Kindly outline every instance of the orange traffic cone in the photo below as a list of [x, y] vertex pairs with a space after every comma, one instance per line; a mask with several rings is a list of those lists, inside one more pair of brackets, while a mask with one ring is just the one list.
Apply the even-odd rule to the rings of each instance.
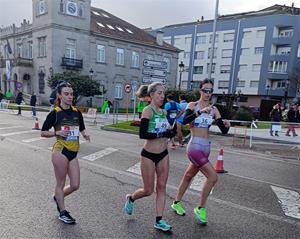
[[40, 130], [39, 126], [39, 122], [37, 116], [35, 120], [34, 128], [31, 129], [35, 130]]
[[224, 170], [223, 159], [224, 151], [222, 147], [219, 152], [219, 153], [215, 166], [215, 171], [218, 173], [228, 173], [226, 172], [228, 171]]

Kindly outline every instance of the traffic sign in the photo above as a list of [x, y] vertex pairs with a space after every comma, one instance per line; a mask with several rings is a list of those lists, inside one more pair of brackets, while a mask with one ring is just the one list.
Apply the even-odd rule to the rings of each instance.
[[166, 77], [166, 70], [158, 69], [154, 69], [151, 67], [145, 67], [143, 70], [143, 74], [146, 75], [148, 75], [152, 77], [152, 76], [165, 77]]
[[131, 84], [126, 84], [124, 88], [126, 93], [130, 93], [132, 89]]
[[161, 69], [167, 69], [167, 62], [163, 61], [158, 61], [145, 59], [143, 62], [143, 66], [147, 67], [151, 67]]
[[160, 78], [154, 77], [144, 76], [142, 80], [143, 84], [144, 83], [150, 84], [154, 82], [159, 82], [163, 84], [166, 84], [166, 79], [164, 78]]

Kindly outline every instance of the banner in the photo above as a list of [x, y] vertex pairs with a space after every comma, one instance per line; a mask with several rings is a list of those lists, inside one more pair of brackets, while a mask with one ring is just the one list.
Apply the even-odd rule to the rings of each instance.
[[11, 78], [11, 71], [10, 60], [6, 60], [6, 74], [7, 80], [10, 80]]
[[12, 54], [12, 50], [9, 42], [7, 38], [7, 45], [6, 43], [7, 47], [7, 50], [9, 54]]

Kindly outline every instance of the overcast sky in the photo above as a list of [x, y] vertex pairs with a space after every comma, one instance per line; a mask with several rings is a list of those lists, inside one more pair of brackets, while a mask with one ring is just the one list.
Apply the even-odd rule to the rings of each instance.
[[[205, 19], [212, 19], [214, 15], [215, 0], [92, 0], [92, 6], [101, 8], [141, 28], [151, 27], [156, 28], [168, 25], [194, 21], [204, 16]], [[28, 20], [32, 21], [32, 0], [0, 0], [0, 27], [6, 26], [15, 23], [18, 27], [24, 18]], [[300, 0], [226, 0], [219, 0], [219, 13], [222, 15], [226, 14], [250, 11], [258, 10], [267, 7], [277, 4], [285, 4], [289, 6], [294, 2], [296, 7], [300, 7]]]

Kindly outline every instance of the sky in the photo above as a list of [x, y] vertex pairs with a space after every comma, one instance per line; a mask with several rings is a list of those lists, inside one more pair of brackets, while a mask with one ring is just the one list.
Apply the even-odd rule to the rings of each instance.
[[[92, 6], [103, 9], [120, 18], [127, 21], [136, 26], [142, 28], [149, 28], [147, 27], [157, 28], [169, 25], [188, 22], [192, 22], [204, 16], [204, 19], [212, 19], [214, 16], [215, 4], [216, 0], [92, 0]], [[18, 27], [24, 18], [25, 19], [32, 21], [32, 0], [0, 0], [0, 28], [15, 23]], [[276, 4], [291, 6], [294, 1], [296, 7], [300, 8], [300, 0], [265, 0], [261, 1], [253, 0], [219, 0], [219, 14], [223, 15], [235, 13], [259, 10]]]

